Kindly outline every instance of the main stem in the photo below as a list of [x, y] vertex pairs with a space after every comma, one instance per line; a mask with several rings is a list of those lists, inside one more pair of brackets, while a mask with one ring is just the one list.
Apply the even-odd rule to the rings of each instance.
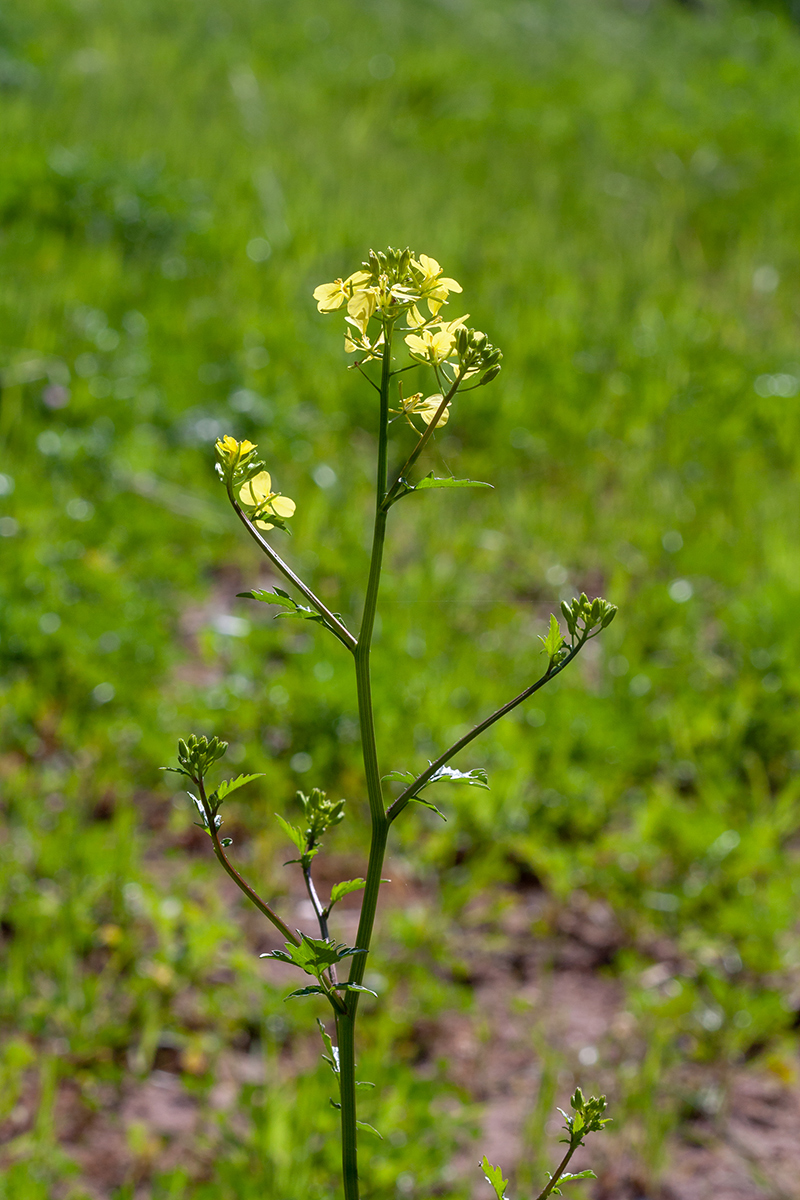
[[[378, 900], [389, 825], [385, 812], [378, 761], [371, 688], [370, 658], [381, 573], [387, 514], [383, 506], [387, 487], [389, 389], [391, 378], [392, 325], [386, 325], [380, 388], [379, 438], [376, 486], [376, 507], [370, 567], [360, 630], [354, 656], [361, 739], [371, 820], [371, 838], [369, 859], [356, 943], [359, 949], [369, 950]], [[343, 1179], [345, 1200], [359, 1200], [355, 1063], [355, 1030], [359, 993], [349, 991], [346, 995], [347, 1013], [338, 1017]], [[353, 955], [349, 982], [362, 984], [367, 954]]]

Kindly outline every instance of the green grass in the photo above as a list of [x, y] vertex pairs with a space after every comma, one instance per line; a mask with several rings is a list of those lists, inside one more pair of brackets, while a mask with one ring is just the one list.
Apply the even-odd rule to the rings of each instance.
[[[374, 680], [386, 769], [421, 766], [452, 730], [501, 702], [539, 669], [536, 636], [562, 592], [602, 592], [621, 609], [596, 658], [472, 748], [462, 764], [489, 769], [492, 792], [446, 796], [447, 826], [414, 811], [398, 823], [395, 855], [441, 889], [437, 921], [399, 920], [398, 952], [379, 967], [390, 981], [408, 974], [432, 1011], [467, 1001], [462, 989], [414, 971], [409, 962], [482, 885], [532, 871], [559, 904], [577, 888], [613, 904], [628, 944], [613, 962], [663, 1053], [721, 1062], [781, 1044], [795, 1018], [786, 1001], [798, 963], [792, 940], [800, 883], [795, 842], [800, 790], [798, 635], [798, 213], [796, 87], [800, 49], [795, 29], [766, 10], [721, 3], [703, 13], [663, 3], [645, 9], [605, 3], [296, 3], [10, 4], [0, 22], [2, 375], [0, 495], [3, 835], [0, 864], [6, 958], [0, 1012], [7, 1035], [2, 1112], [12, 1111], [30, 1071], [77, 1077], [84, 1092], [149, 1070], [164, 1034], [214, 1057], [246, 1035], [302, 1043], [311, 1012], [285, 1007], [230, 919], [210, 856], [184, 854], [192, 817], [158, 769], [189, 729], [226, 736], [237, 765], [266, 774], [230, 812], [246, 861], [279, 888], [281, 847], [270, 811], [288, 812], [295, 787], [316, 784], [348, 797], [354, 819], [365, 814], [348, 662], [323, 631], [276, 626], [233, 596], [259, 580], [260, 565], [226, 509], [212, 470], [213, 437], [226, 431], [258, 440], [279, 487], [299, 502], [288, 556], [350, 621], [363, 591], [374, 420], [371, 391], [346, 370], [338, 325], [315, 312], [312, 286], [354, 269], [369, 245], [407, 244], [437, 257], [465, 287], [465, 308], [506, 354], [499, 382], [464, 399], [428, 464], [494, 483], [495, 492], [411, 497], [394, 510]], [[251, 1096], [252, 1132], [226, 1133], [217, 1184], [174, 1173], [154, 1195], [205, 1197], [324, 1193], [336, 1168], [326, 1078], [311, 1072], [294, 1084], [303, 1132], [274, 1124], [270, 1086]], [[387, 1063], [412, 1021], [376, 1015], [369, 1047], [380, 1087], [375, 1121], [399, 1121], [408, 1139], [371, 1168], [376, 1193], [413, 1164], [416, 1194], [445, 1189], [455, 1130], [419, 1146], [439, 1084]], [[12, 1144], [0, 1195], [28, 1198], [26, 1178], [65, 1179], [44, 1104], [34, 1131]], [[688, 965], [681, 995], [657, 1005], [635, 986], [644, 944], [669, 936]], [[335, 846], [352, 855], [364, 846], [357, 819], [348, 821]], [[244, 637], [227, 634], [220, 612], [252, 623]], [[640, 1088], [660, 1087], [650, 1059]], [[198, 1010], [189, 1022], [178, 999], [189, 994]], [[214, 1065], [192, 1086], [211, 1087]]]

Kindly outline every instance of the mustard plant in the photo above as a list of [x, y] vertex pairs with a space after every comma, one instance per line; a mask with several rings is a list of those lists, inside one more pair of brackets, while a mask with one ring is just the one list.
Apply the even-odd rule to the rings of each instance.
[[[282, 608], [279, 616], [313, 621], [323, 626], [351, 656], [354, 667], [366, 791], [370, 816], [370, 847], [365, 876], [336, 883], [326, 901], [320, 897], [313, 879], [313, 864], [328, 831], [345, 817], [345, 800], [331, 801], [319, 787], [298, 795], [304, 818], [296, 827], [278, 816], [283, 831], [293, 844], [318, 927], [312, 932], [291, 928], [239, 873], [227, 854], [232, 841], [220, 835], [222, 802], [234, 791], [259, 776], [241, 775], [208, 789], [206, 773], [224, 754], [228, 745], [215, 737], [192, 736], [179, 740], [177, 768], [194, 786], [189, 794], [221, 866], [280, 934], [284, 945], [263, 956], [292, 965], [311, 980], [286, 998], [323, 997], [331, 1009], [333, 1032], [318, 1020], [328, 1062], [338, 1084], [334, 1104], [341, 1116], [342, 1177], [345, 1200], [359, 1200], [358, 1131], [369, 1127], [357, 1114], [356, 1026], [368, 955], [370, 951], [389, 833], [394, 822], [414, 803], [437, 810], [428, 790], [443, 783], [488, 788], [486, 772], [480, 768], [463, 771], [450, 762], [481, 734], [556, 678], [613, 619], [617, 609], [600, 597], [591, 600], [584, 594], [560, 605], [566, 633], [553, 613], [541, 642], [546, 664], [538, 678], [456, 741], [419, 772], [396, 770], [381, 774], [373, 708], [370, 662], [389, 513], [410, 493], [436, 489], [492, 486], [481, 481], [416, 473], [416, 465], [428, 445], [469, 391], [493, 383], [500, 373], [502, 354], [483, 332], [468, 325], [469, 314], [450, 319], [442, 313], [450, 298], [463, 290], [432, 257], [391, 249], [374, 253], [351, 275], [314, 289], [319, 313], [344, 315], [344, 349], [353, 359], [351, 366], [376, 393], [377, 461], [373, 537], [360, 625], [354, 633], [286, 563], [265, 534], [286, 531], [296, 503], [277, 491], [255, 444], [226, 435], [216, 443], [217, 471], [234, 511], [264, 556], [293, 589], [253, 590], [239, 595]], [[566, 1116], [569, 1150], [540, 1197], [557, 1192], [559, 1183], [574, 1177], [565, 1170], [585, 1134], [603, 1126], [604, 1098], [584, 1099], [578, 1090], [572, 1098], [574, 1116]], [[354, 946], [338, 942], [330, 930], [332, 909], [347, 893], [364, 890]], [[408, 450], [401, 466], [389, 470], [389, 425], [394, 421], [406, 432]], [[419, 365], [428, 371], [430, 390], [404, 396], [402, 374]], [[483, 1159], [485, 1173], [499, 1200], [505, 1199], [503, 1174]], [[387, 800], [384, 785], [399, 784], [399, 793]]]

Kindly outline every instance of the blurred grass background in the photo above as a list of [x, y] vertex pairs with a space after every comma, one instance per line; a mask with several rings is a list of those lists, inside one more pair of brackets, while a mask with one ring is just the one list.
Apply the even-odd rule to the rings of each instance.
[[[547, 895], [551, 923], [577, 896], [610, 904], [623, 935], [602, 969], [621, 981], [652, 1049], [616, 1089], [634, 1124], [657, 1096], [667, 1130], [681, 1115], [663, 1074], [674, 1059], [721, 1064], [771, 1057], [792, 1077], [800, 986], [796, 925], [798, 871], [798, 432], [798, 34], [781, 10], [719, 1], [704, 7], [580, 0], [404, 0], [164, 5], [29, 0], [0, 11], [2, 397], [0, 401], [2, 836], [2, 1197], [88, 1196], [80, 1165], [58, 1145], [57, 1098], [67, 1080], [89, 1111], [166, 1066], [205, 1104], [228, 1049], [266, 1057], [267, 1070], [201, 1133], [194, 1152], [179, 1162], [133, 1118], [125, 1126], [127, 1177], [102, 1195], [214, 1198], [329, 1194], [336, 1167], [335, 1121], [305, 1009], [283, 1005], [286, 988], [252, 954], [271, 943], [227, 894], [175, 784], [157, 772], [189, 730], [227, 737], [235, 766], [266, 775], [227, 807], [239, 859], [274, 893], [288, 887], [272, 811], [290, 814], [295, 788], [316, 785], [349, 798], [351, 815], [332, 847], [359, 872], [365, 810], [349, 662], [323, 630], [273, 622], [234, 594], [266, 579], [212, 474], [213, 439], [226, 431], [258, 441], [280, 490], [298, 500], [288, 557], [352, 624], [363, 590], [374, 434], [373, 393], [345, 367], [338, 324], [317, 314], [310, 289], [354, 269], [370, 246], [407, 245], [434, 256], [464, 285], [464, 308], [506, 355], [500, 381], [463, 399], [426, 466], [493, 482], [494, 492], [413, 497], [395, 508], [374, 673], [385, 769], [419, 767], [444, 741], [522, 687], [540, 667], [536, 636], [559, 599], [582, 589], [617, 602], [621, 614], [585, 664], [474, 746], [459, 765], [488, 767], [492, 792], [446, 795], [447, 825], [414, 811], [396, 827], [392, 868], [424, 890], [424, 901], [395, 911], [375, 963], [388, 991], [365, 1026], [365, 1059], [380, 1090], [365, 1117], [395, 1131], [369, 1163], [370, 1194], [469, 1194], [450, 1161], [480, 1113], [446, 1082], [446, 1063], [419, 1073], [409, 1049], [417, 1016], [471, 1005], [449, 937], [475, 890], [532, 882]], [[636, 982], [669, 945], [683, 965], [677, 986], [655, 992]]]

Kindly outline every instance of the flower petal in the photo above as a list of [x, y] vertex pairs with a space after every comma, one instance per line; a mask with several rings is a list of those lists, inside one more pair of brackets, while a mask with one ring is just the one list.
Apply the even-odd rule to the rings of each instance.
[[288, 497], [277, 495], [272, 500], [270, 506], [271, 510], [278, 516], [282, 518], [287, 518], [292, 517], [296, 509], [296, 505], [294, 501]]

